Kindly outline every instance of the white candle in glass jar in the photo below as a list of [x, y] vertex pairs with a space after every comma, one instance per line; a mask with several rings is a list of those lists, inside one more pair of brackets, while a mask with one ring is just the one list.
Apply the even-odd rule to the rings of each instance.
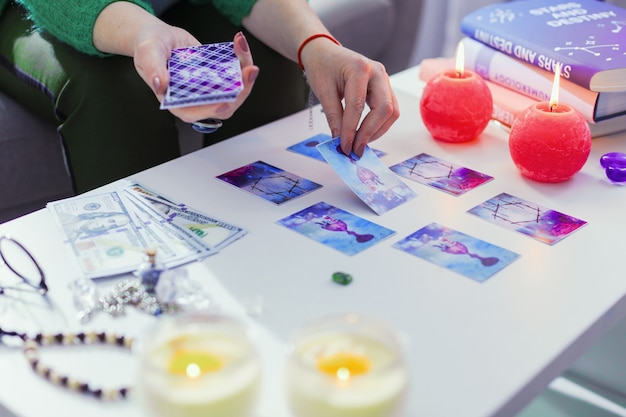
[[137, 388], [137, 395], [141, 404], [151, 417], [246, 417], [250, 415], [257, 398], [260, 382], [260, 367], [257, 355], [241, 324], [226, 317], [196, 314], [170, 318], [164, 318], [155, 331], [145, 342], [142, 349]]
[[306, 326], [294, 340], [287, 365], [286, 378], [289, 404], [295, 416], [300, 417], [391, 417], [397, 414], [403, 404], [409, 381], [409, 376], [404, 362], [402, 349], [396, 335], [382, 323], [357, 315], [345, 315], [326, 318]]

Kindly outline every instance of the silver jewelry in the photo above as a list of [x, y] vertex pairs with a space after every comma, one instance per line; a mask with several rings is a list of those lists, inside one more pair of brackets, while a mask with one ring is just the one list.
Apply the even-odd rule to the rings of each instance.
[[96, 312], [101, 311], [106, 313], [112, 317], [116, 317], [123, 316], [126, 311], [126, 306], [130, 305], [140, 311], [157, 316], [164, 312], [176, 311], [176, 306], [159, 302], [156, 296], [148, 292], [139, 279], [129, 279], [120, 281], [106, 294], [98, 298], [96, 292], [95, 285], [90, 279], [80, 279], [71, 283], [70, 286], [73, 292], [75, 304], [79, 310], [78, 317], [81, 322], [88, 322]]
[[148, 292], [146, 288], [139, 279], [129, 279], [118, 282], [110, 292], [98, 300], [97, 309], [106, 313], [113, 317], [117, 317], [125, 314], [125, 309], [127, 305], [133, 306], [138, 310], [151, 315], [159, 315], [165, 310], [167, 310], [167, 306], [160, 304], [155, 295]]
[[166, 313], [200, 310], [218, 307], [198, 283], [187, 276], [187, 270], [178, 268], [164, 271], [161, 275], [157, 284], [151, 292], [143, 283], [140, 278], [132, 278], [119, 281], [104, 296], [99, 296], [95, 285], [91, 279], [81, 278], [70, 283], [75, 305], [78, 310], [78, 317], [81, 322], [88, 322], [96, 312], [104, 312], [113, 317], [124, 316], [127, 306], [131, 306], [142, 312], [156, 316]]
[[191, 123], [192, 128], [197, 131], [204, 134], [213, 133], [223, 125], [223, 121], [219, 119], [215, 118], [206, 119], [194, 122]]

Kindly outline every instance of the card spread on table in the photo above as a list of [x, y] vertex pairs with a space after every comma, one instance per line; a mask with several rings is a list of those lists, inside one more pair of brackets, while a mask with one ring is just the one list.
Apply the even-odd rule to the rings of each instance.
[[435, 223], [431, 223], [415, 232], [393, 245], [396, 248], [435, 264], [446, 268], [479, 282], [483, 282], [507, 266], [520, 256], [516, 253]]
[[562, 213], [505, 193], [502, 193], [467, 211], [483, 219], [511, 230], [519, 232], [547, 244], [552, 245], [560, 241], [588, 223], [587, 222]]
[[[287, 150], [304, 155], [323, 162], [327, 162], [326, 161], [320, 152], [316, 147], [319, 144], [327, 141], [332, 139], [331, 135], [325, 134], [318, 134], [288, 147]], [[385, 156], [388, 153], [375, 149], [371, 148], [375, 155], [379, 157]]]
[[216, 177], [221, 180], [273, 203], [280, 204], [308, 193], [322, 187], [321, 185], [292, 173], [283, 170], [261, 161], [257, 161], [220, 175]]
[[396, 232], [381, 226], [324, 202], [320, 202], [278, 221], [277, 223], [316, 241], [331, 247], [348, 255], [354, 255], [374, 245]]
[[387, 167], [386, 167], [367, 145], [361, 158], [353, 154], [346, 156], [339, 147], [339, 137], [320, 144], [316, 146], [326, 160], [353, 192], [375, 212], [380, 215], [402, 204], [416, 196], [415, 192], [405, 184]]
[[493, 179], [493, 177], [462, 166], [457, 166], [451, 163], [425, 153], [421, 153], [405, 161], [390, 167], [391, 170], [397, 174], [422, 184], [436, 188], [456, 196], [463, 194]]
[[224, 42], [193, 47], [174, 49], [168, 63], [170, 78], [165, 96], [160, 109], [165, 109], [198, 105], [211, 104], [234, 100], [243, 88], [240, 63], [234, 52], [233, 42]]

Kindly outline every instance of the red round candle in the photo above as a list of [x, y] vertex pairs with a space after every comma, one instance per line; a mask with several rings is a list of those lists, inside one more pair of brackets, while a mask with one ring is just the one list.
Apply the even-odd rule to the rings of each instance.
[[452, 70], [440, 74], [428, 81], [424, 89], [420, 104], [421, 117], [427, 129], [435, 139], [447, 142], [466, 142], [474, 139], [480, 135], [486, 127], [492, 115], [493, 109], [493, 101], [491, 93], [484, 80], [478, 75], [471, 71], [460, 72]]
[[562, 103], [552, 107], [548, 102], [542, 102], [530, 106], [515, 119], [512, 126], [509, 141], [509, 148], [512, 159], [523, 176], [541, 182], [553, 183], [565, 181], [570, 178], [580, 170], [587, 160], [591, 149], [591, 136], [589, 127], [583, 115], [571, 106]]

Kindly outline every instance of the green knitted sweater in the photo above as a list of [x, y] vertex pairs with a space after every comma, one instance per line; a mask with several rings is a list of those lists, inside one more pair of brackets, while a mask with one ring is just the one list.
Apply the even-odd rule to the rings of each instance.
[[[102, 55], [93, 44], [92, 34], [95, 21], [100, 12], [109, 4], [120, 0], [93, 0], [87, 1], [65, 0], [15, 0], [29, 11], [29, 16], [34, 22], [38, 29], [45, 30], [60, 40], [73, 46], [80, 51], [94, 55]], [[206, 3], [210, 2], [235, 25], [239, 26], [243, 18], [249, 14], [256, 0], [189, 0], [194, 3]], [[123, 0], [134, 3], [153, 13], [152, 7], [146, 0]], [[0, 0], [0, 14], [8, 4], [10, 0]]]

